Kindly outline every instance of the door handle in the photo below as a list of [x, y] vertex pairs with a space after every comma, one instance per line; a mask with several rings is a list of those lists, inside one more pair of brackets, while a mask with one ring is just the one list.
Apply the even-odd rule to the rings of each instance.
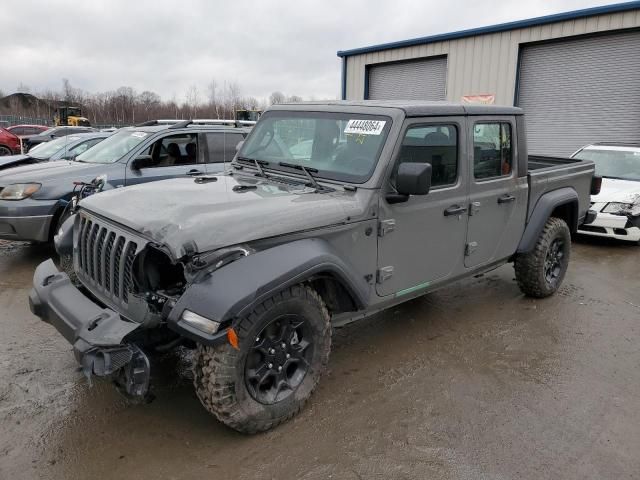
[[466, 212], [468, 208], [457, 205], [454, 205], [444, 210], [444, 216], [451, 216], [460, 215]]
[[510, 203], [516, 200], [516, 197], [512, 195], [506, 194], [501, 196], [497, 199], [498, 204]]
[[197, 169], [192, 169], [187, 172], [187, 175], [191, 176], [204, 175], [204, 172], [201, 171]]

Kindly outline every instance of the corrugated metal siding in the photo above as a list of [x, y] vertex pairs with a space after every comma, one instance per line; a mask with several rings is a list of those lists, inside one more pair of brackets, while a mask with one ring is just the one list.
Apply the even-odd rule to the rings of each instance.
[[629, 11], [603, 15], [508, 31], [389, 50], [356, 55], [347, 57], [346, 99], [360, 100], [364, 98], [365, 66], [382, 62], [406, 60], [438, 55], [447, 55], [448, 61], [447, 84], [447, 101], [459, 101], [463, 95], [474, 94], [496, 94], [496, 104], [512, 105], [514, 100], [519, 44], [524, 43], [605, 31], [615, 29], [640, 27], [640, 10]]
[[623, 33], [616, 33], [528, 46], [523, 47], [521, 59], [518, 105], [524, 108], [526, 114], [529, 151], [534, 154], [569, 155], [583, 145], [599, 141], [616, 141], [623, 142], [640, 141], [640, 31]]
[[438, 57], [423, 60], [376, 65], [371, 67], [369, 71], [369, 99], [404, 100], [425, 100], [429, 101], [446, 100], [446, 78], [447, 64], [446, 57]]

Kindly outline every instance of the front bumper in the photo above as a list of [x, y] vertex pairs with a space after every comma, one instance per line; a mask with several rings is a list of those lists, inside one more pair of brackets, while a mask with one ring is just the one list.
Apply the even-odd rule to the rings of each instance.
[[125, 337], [138, 328], [140, 324], [123, 320], [115, 311], [97, 305], [74, 286], [66, 274], [58, 271], [53, 262], [49, 259], [38, 266], [35, 270], [33, 288], [29, 295], [30, 310], [37, 316], [57, 329], [72, 346], [75, 358], [82, 365], [84, 373], [89, 378], [93, 375], [101, 377], [114, 377], [127, 393], [134, 396], [145, 396], [148, 390], [149, 380], [149, 361], [142, 351], [135, 345], [125, 341]]
[[7, 240], [20, 240], [44, 242], [48, 241], [51, 225], [58, 202], [57, 200], [45, 201], [29, 199], [17, 201], [0, 201], [0, 239]]
[[597, 216], [593, 222], [587, 225], [582, 225], [578, 227], [578, 233], [588, 235], [611, 238], [627, 241], [636, 242], [640, 241], [640, 228], [633, 226], [627, 217], [622, 215], [615, 215], [607, 213], [598, 212]]

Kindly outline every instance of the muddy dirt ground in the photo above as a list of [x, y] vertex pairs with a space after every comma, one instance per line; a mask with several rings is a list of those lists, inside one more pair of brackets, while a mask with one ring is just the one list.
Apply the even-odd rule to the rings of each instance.
[[74, 362], [69, 345], [53, 329], [30, 314], [27, 302], [33, 268], [52, 253], [47, 247], [0, 243], [0, 479], [122, 479], [256, 478], [265, 479], [547, 479], [627, 479], [640, 477], [640, 248], [604, 241], [582, 241], [574, 246], [572, 264], [560, 294], [540, 302], [522, 297], [514, 281], [511, 265], [442, 290], [336, 332], [330, 368], [307, 407], [294, 420], [266, 434], [245, 437], [224, 427], [202, 410], [191, 386], [189, 352], [169, 355], [153, 366], [156, 400], [146, 405], [130, 405], [108, 384], [96, 383], [90, 388]]

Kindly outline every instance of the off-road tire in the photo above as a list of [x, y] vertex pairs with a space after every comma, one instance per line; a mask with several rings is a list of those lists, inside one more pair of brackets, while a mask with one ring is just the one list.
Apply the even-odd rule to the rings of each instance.
[[[204, 407], [225, 425], [242, 433], [251, 434], [271, 429], [295, 416], [302, 408], [313, 392], [327, 365], [331, 346], [331, 330], [330, 317], [324, 302], [315, 290], [305, 285], [296, 285], [277, 294], [260, 304], [249, 314], [233, 326], [238, 338], [239, 349], [234, 348], [228, 343], [216, 346], [206, 346], [198, 344], [194, 362], [194, 384], [197, 395]], [[296, 314], [308, 322], [313, 338], [313, 351], [308, 370], [298, 387], [284, 399], [271, 404], [265, 404], [256, 400], [250, 393], [245, 380], [245, 364], [258, 335], [268, 325], [283, 315]]]
[[[555, 293], [560, 286], [566, 273], [570, 258], [571, 242], [571, 236], [570, 231], [565, 221], [551, 216], [546, 223], [531, 252], [517, 255], [514, 262], [515, 275], [519, 288], [525, 295], [536, 298], [545, 298]], [[562, 242], [563, 256], [559, 273], [555, 282], [548, 281], [545, 275], [545, 261], [555, 240]]]

